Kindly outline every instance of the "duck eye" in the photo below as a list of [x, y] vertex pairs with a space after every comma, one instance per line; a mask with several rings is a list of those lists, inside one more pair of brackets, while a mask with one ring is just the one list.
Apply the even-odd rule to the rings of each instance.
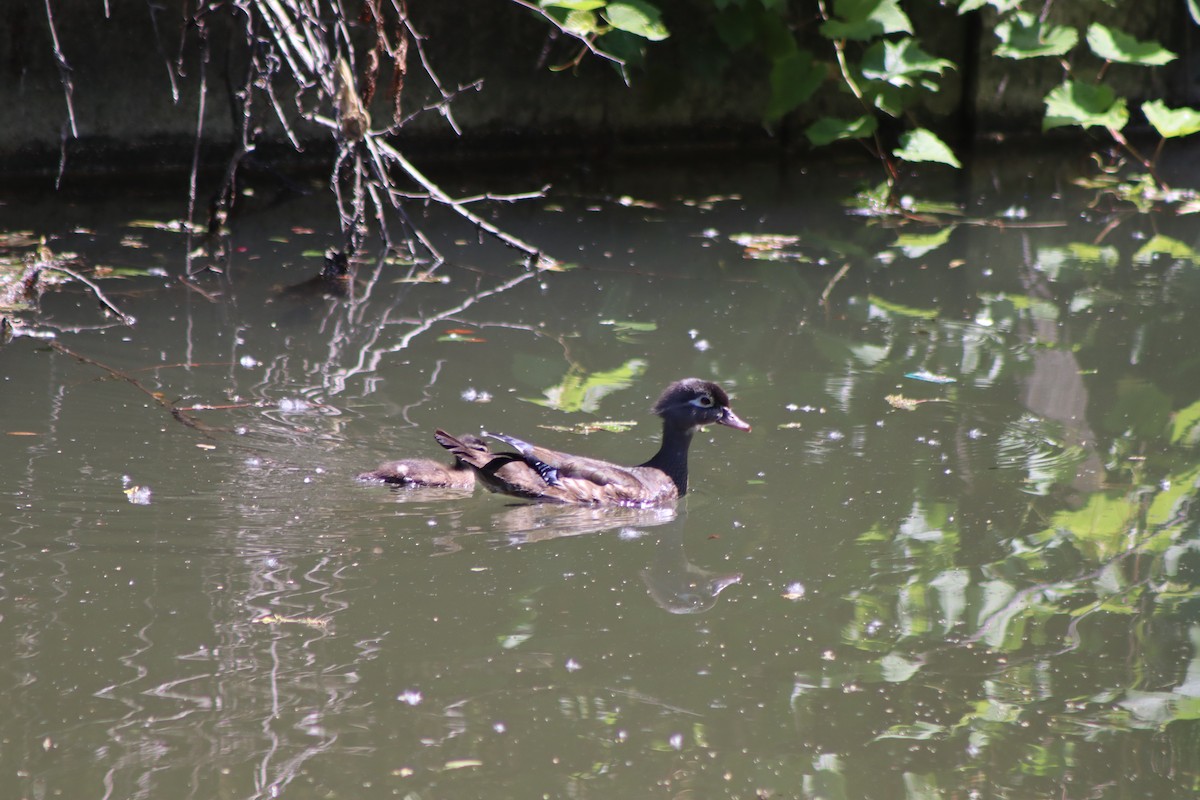
[[711, 407], [714, 403], [713, 398], [708, 394], [698, 396], [693, 402], [697, 405], [706, 408]]

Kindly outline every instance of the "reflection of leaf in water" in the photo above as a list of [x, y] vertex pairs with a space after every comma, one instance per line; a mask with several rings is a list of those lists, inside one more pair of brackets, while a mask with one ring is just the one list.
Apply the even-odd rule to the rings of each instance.
[[888, 682], [897, 683], [906, 681], [915, 675], [924, 664], [923, 660], [910, 658], [894, 652], [886, 655], [879, 661], [883, 679]]
[[1170, 440], [1173, 445], [1195, 446], [1200, 443], [1200, 400], [1174, 413], [1172, 421]]
[[1132, 259], [1135, 264], [1144, 265], [1149, 264], [1156, 255], [1164, 255], [1175, 260], [1186, 260], [1195, 263], [1200, 262], [1200, 255], [1191, 247], [1182, 241], [1157, 233], [1134, 254]]
[[573, 367], [558, 385], [551, 387], [544, 392], [544, 399], [522, 398], [528, 402], [566, 412], [582, 411], [592, 413], [598, 411], [600, 401], [610, 393], [629, 387], [644, 371], [648, 363], [642, 359], [632, 359], [613, 370], [588, 374]]
[[606, 421], [583, 422], [572, 425], [558, 425], [546, 424], [537, 426], [543, 429], [566, 433], [585, 435], [600, 431], [615, 433], [620, 433], [628, 431], [637, 425], [637, 421], [627, 421], [605, 420]]
[[919, 258], [939, 248], [947, 242], [955, 229], [955, 225], [949, 225], [933, 233], [921, 234], [899, 234], [894, 246], [910, 258]]

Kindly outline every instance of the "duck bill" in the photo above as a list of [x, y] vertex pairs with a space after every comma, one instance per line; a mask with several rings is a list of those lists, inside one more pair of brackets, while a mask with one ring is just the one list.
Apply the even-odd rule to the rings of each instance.
[[729, 408], [725, 408], [720, 419], [716, 420], [718, 424], [730, 427], [740, 431], [751, 432], [751, 426], [739, 417]]

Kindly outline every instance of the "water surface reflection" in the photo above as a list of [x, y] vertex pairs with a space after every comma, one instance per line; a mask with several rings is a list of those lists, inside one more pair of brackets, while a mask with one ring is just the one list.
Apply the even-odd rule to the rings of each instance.
[[[451, 261], [436, 268], [384, 259], [361, 266], [343, 293], [280, 291], [316, 275], [331, 231], [307, 232], [321, 212], [306, 201], [249, 212], [223, 270], [179, 281], [146, 274], [106, 285], [106, 293], [140, 321], [132, 329], [83, 330], [96, 311], [88, 294], [46, 294], [41, 322], [85, 362], [21, 336], [2, 349], [4, 530], [0, 535], [0, 681], [11, 708], [0, 725], [0, 770], [17, 779], [16, 796], [184, 797], [809, 796], [1184, 797], [1200, 785], [1196, 725], [1200, 364], [1187, 350], [1200, 288], [1187, 217], [1085, 214], [1078, 196], [1030, 192], [1026, 174], [980, 163], [965, 210], [982, 219], [1029, 196], [1028, 219], [1065, 224], [1034, 229], [949, 223], [934, 230], [845, 215], [843, 174], [726, 168], [607, 176], [612, 183], [497, 212], [507, 226], [579, 261], [569, 272], [530, 272], [452, 223], [426, 221]], [[660, 386], [687, 374], [719, 379], [757, 430], [746, 438], [701, 432], [692, 451], [692, 491], [679, 507], [642, 510], [510, 505], [496, 495], [425, 493], [354, 483], [356, 473], [394, 456], [438, 456], [432, 429], [477, 430], [485, 417], [553, 446], [628, 464], [653, 449], [658, 430], [641, 424]], [[143, 248], [121, 245], [125, 222], [155, 213], [108, 198], [63, 212], [35, 200], [10, 206], [15, 222], [101, 263], [180, 271], [183, 240], [165, 230], [139, 234]], [[765, 235], [788, 235], [784, 252], [763, 258]], [[149, 487], [148, 503], [131, 503], [130, 486]]]

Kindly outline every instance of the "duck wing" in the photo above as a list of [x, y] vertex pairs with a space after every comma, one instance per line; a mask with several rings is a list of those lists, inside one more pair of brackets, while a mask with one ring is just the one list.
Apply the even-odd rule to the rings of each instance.
[[564, 479], [575, 479], [605, 487], [635, 491], [643, 487], [642, 481], [629, 469], [606, 461], [569, 454], [530, 444], [518, 438], [501, 434], [489, 433], [485, 435], [510, 445], [521, 455], [526, 463], [533, 467], [549, 486], [564, 487]]

